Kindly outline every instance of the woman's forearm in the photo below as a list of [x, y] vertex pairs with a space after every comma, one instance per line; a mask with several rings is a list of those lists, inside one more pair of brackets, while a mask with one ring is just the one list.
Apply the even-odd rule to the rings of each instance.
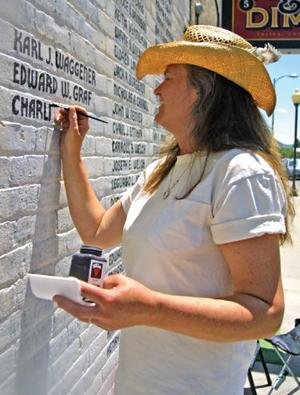
[[100, 224], [105, 211], [95, 194], [89, 182], [87, 172], [80, 156], [73, 157], [67, 156], [62, 158], [64, 181], [68, 203], [72, 219], [83, 241], [88, 244], [94, 244], [97, 230]]
[[154, 327], [182, 334], [196, 338], [214, 341], [227, 342], [256, 339], [272, 335], [280, 325], [283, 313], [283, 303], [282, 286], [280, 282], [271, 303], [266, 302], [254, 295], [239, 293], [227, 298], [211, 298], [173, 295], [165, 294], [152, 290], [131, 278], [119, 274], [106, 277], [102, 289], [83, 282], [81, 284], [81, 294], [86, 298], [94, 301], [96, 308], [92, 310], [89, 308], [80, 306], [62, 297], [57, 300], [60, 306], [79, 319], [84, 321], [92, 319], [93, 323], [107, 330], [115, 330], [139, 325]]
[[178, 296], [155, 293], [155, 303], [152, 302], [148, 310], [145, 314], [146, 325], [157, 327], [201, 339], [224, 342], [237, 341], [252, 339], [257, 339], [273, 335], [280, 325], [283, 314], [283, 307], [280, 303], [271, 305], [255, 296], [243, 294], [238, 294], [230, 298], [218, 299]]

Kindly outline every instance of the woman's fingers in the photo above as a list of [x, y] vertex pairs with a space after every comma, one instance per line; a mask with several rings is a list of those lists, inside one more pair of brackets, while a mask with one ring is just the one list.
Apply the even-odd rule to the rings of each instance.
[[69, 113], [70, 129], [73, 129], [76, 133], [76, 130], [78, 134], [78, 131], [83, 138], [89, 128], [88, 118], [86, 115], [88, 114], [86, 110], [82, 107], [78, 106], [71, 106], [69, 109]]
[[68, 126], [68, 128], [73, 128], [81, 133], [85, 133], [88, 129], [88, 117], [85, 115], [88, 115], [87, 111], [85, 108], [78, 106], [71, 106], [68, 108], [60, 108], [56, 114], [55, 119], [55, 123], [57, 123], [63, 125], [63, 127]]
[[90, 305], [92, 306], [84, 305], [84, 306], [77, 303], [65, 297], [60, 295], [55, 295], [57, 296], [54, 296], [53, 300], [59, 307], [63, 309], [70, 314], [82, 321], [88, 322], [92, 319], [97, 317], [99, 313], [99, 310], [96, 305]]
[[62, 125], [63, 131], [67, 131], [65, 130], [69, 129], [70, 125], [70, 123], [67, 119], [67, 121], [62, 122]]
[[72, 106], [72, 107], [69, 108], [69, 117], [70, 129], [78, 133], [79, 132], [77, 116], [76, 108]]
[[86, 115], [88, 115], [88, 114], [87, 110], [83, 107], [76, 105], [75, 106], [71, 106], [74, 108], [75, 108], [75, 109], [80, 116], [80, 113], [82, 113]]
[[111, 292], [105, 289], [89, 284], [85, 282], [81, 282], [81, 295], [86, 298], [100, 305], [106, 303], [111, 297]]
[[122, 275], [118, 274], [114, 275], [106, 276], [104, 279], [103, 285], [103, 289], [110, 289], [119, 286], [122, 282]]
[[59, 124], [61, 123], [67, 119], [68, 119], [68, 115], [65, 109], [61, 108], [56, 112], [55, 119], [55, 123]]

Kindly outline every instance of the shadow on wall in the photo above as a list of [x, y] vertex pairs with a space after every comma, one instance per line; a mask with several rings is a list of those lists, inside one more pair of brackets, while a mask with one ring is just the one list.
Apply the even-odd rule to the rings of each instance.
[[[43, 300], [35, 298], [32, 293], [28, 281], [21, 319], [21, 331], [16, 359], [15, 395], [44, 395], [48, 392], [49, 356], [52, 327], [53, 303]], [[34, 273], [55, 274], [55, 265], [58, 259], [59, 251], [58, 238], [56, 234], [56, 210], [59, 204], [60, 186], [59, 178], [60, 172], [60, 162], [58, 154], [58, 145], [59, 131], [55, 128], [51, 130], [49, 126], [47, 132], [44, 153], [43, 169], [40, 186], [40, 192], [36, 217], [32, 248], [32, 254], [30, 266], [30, 272]], [[51, 141], [47, 142], [50, 130], [52, 132]]]

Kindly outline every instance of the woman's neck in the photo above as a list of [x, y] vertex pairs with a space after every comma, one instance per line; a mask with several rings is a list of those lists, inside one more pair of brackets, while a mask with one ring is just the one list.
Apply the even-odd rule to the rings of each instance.
[[176, 137], [176, 140], [178, 144], [180, 152], [180, 156], [181, 155], [187, 154], [195, 152], [195, 150], [192, 146], [191, 142], [188, 140], [190, 140], [188, 136], [184, 136], [186, 137], [180, 140], [179, 141]]
[[196, 150], [193, 146], [191, 135], [192, 129], [191, 127], [182, 127], [178, 130], [168, 131], [172, 134], [176, 140], [180, 150], [180, 155], [191, 153], [192, 153]]

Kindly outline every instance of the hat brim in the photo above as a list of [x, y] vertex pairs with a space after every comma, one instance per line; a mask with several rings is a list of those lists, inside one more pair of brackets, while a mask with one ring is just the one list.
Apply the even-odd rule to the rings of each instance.
[[232, 45], [207, 42], [176, 41], [174, 42], [152, 46], [145, 50], [138, 62], [136, 72], [137, 78], [140, 79], [149, 74], [163, 74], [167, 66], [171, 64], [190, 64], [202, 67], [213, 71], [242, 87], [251, 94], [257, 106], [265, 110], [268, 115], [271, 115], [275, 107], [276, 101], [276, 96], [273, 84], [265, 67], [262, 62], [249, 52]]

